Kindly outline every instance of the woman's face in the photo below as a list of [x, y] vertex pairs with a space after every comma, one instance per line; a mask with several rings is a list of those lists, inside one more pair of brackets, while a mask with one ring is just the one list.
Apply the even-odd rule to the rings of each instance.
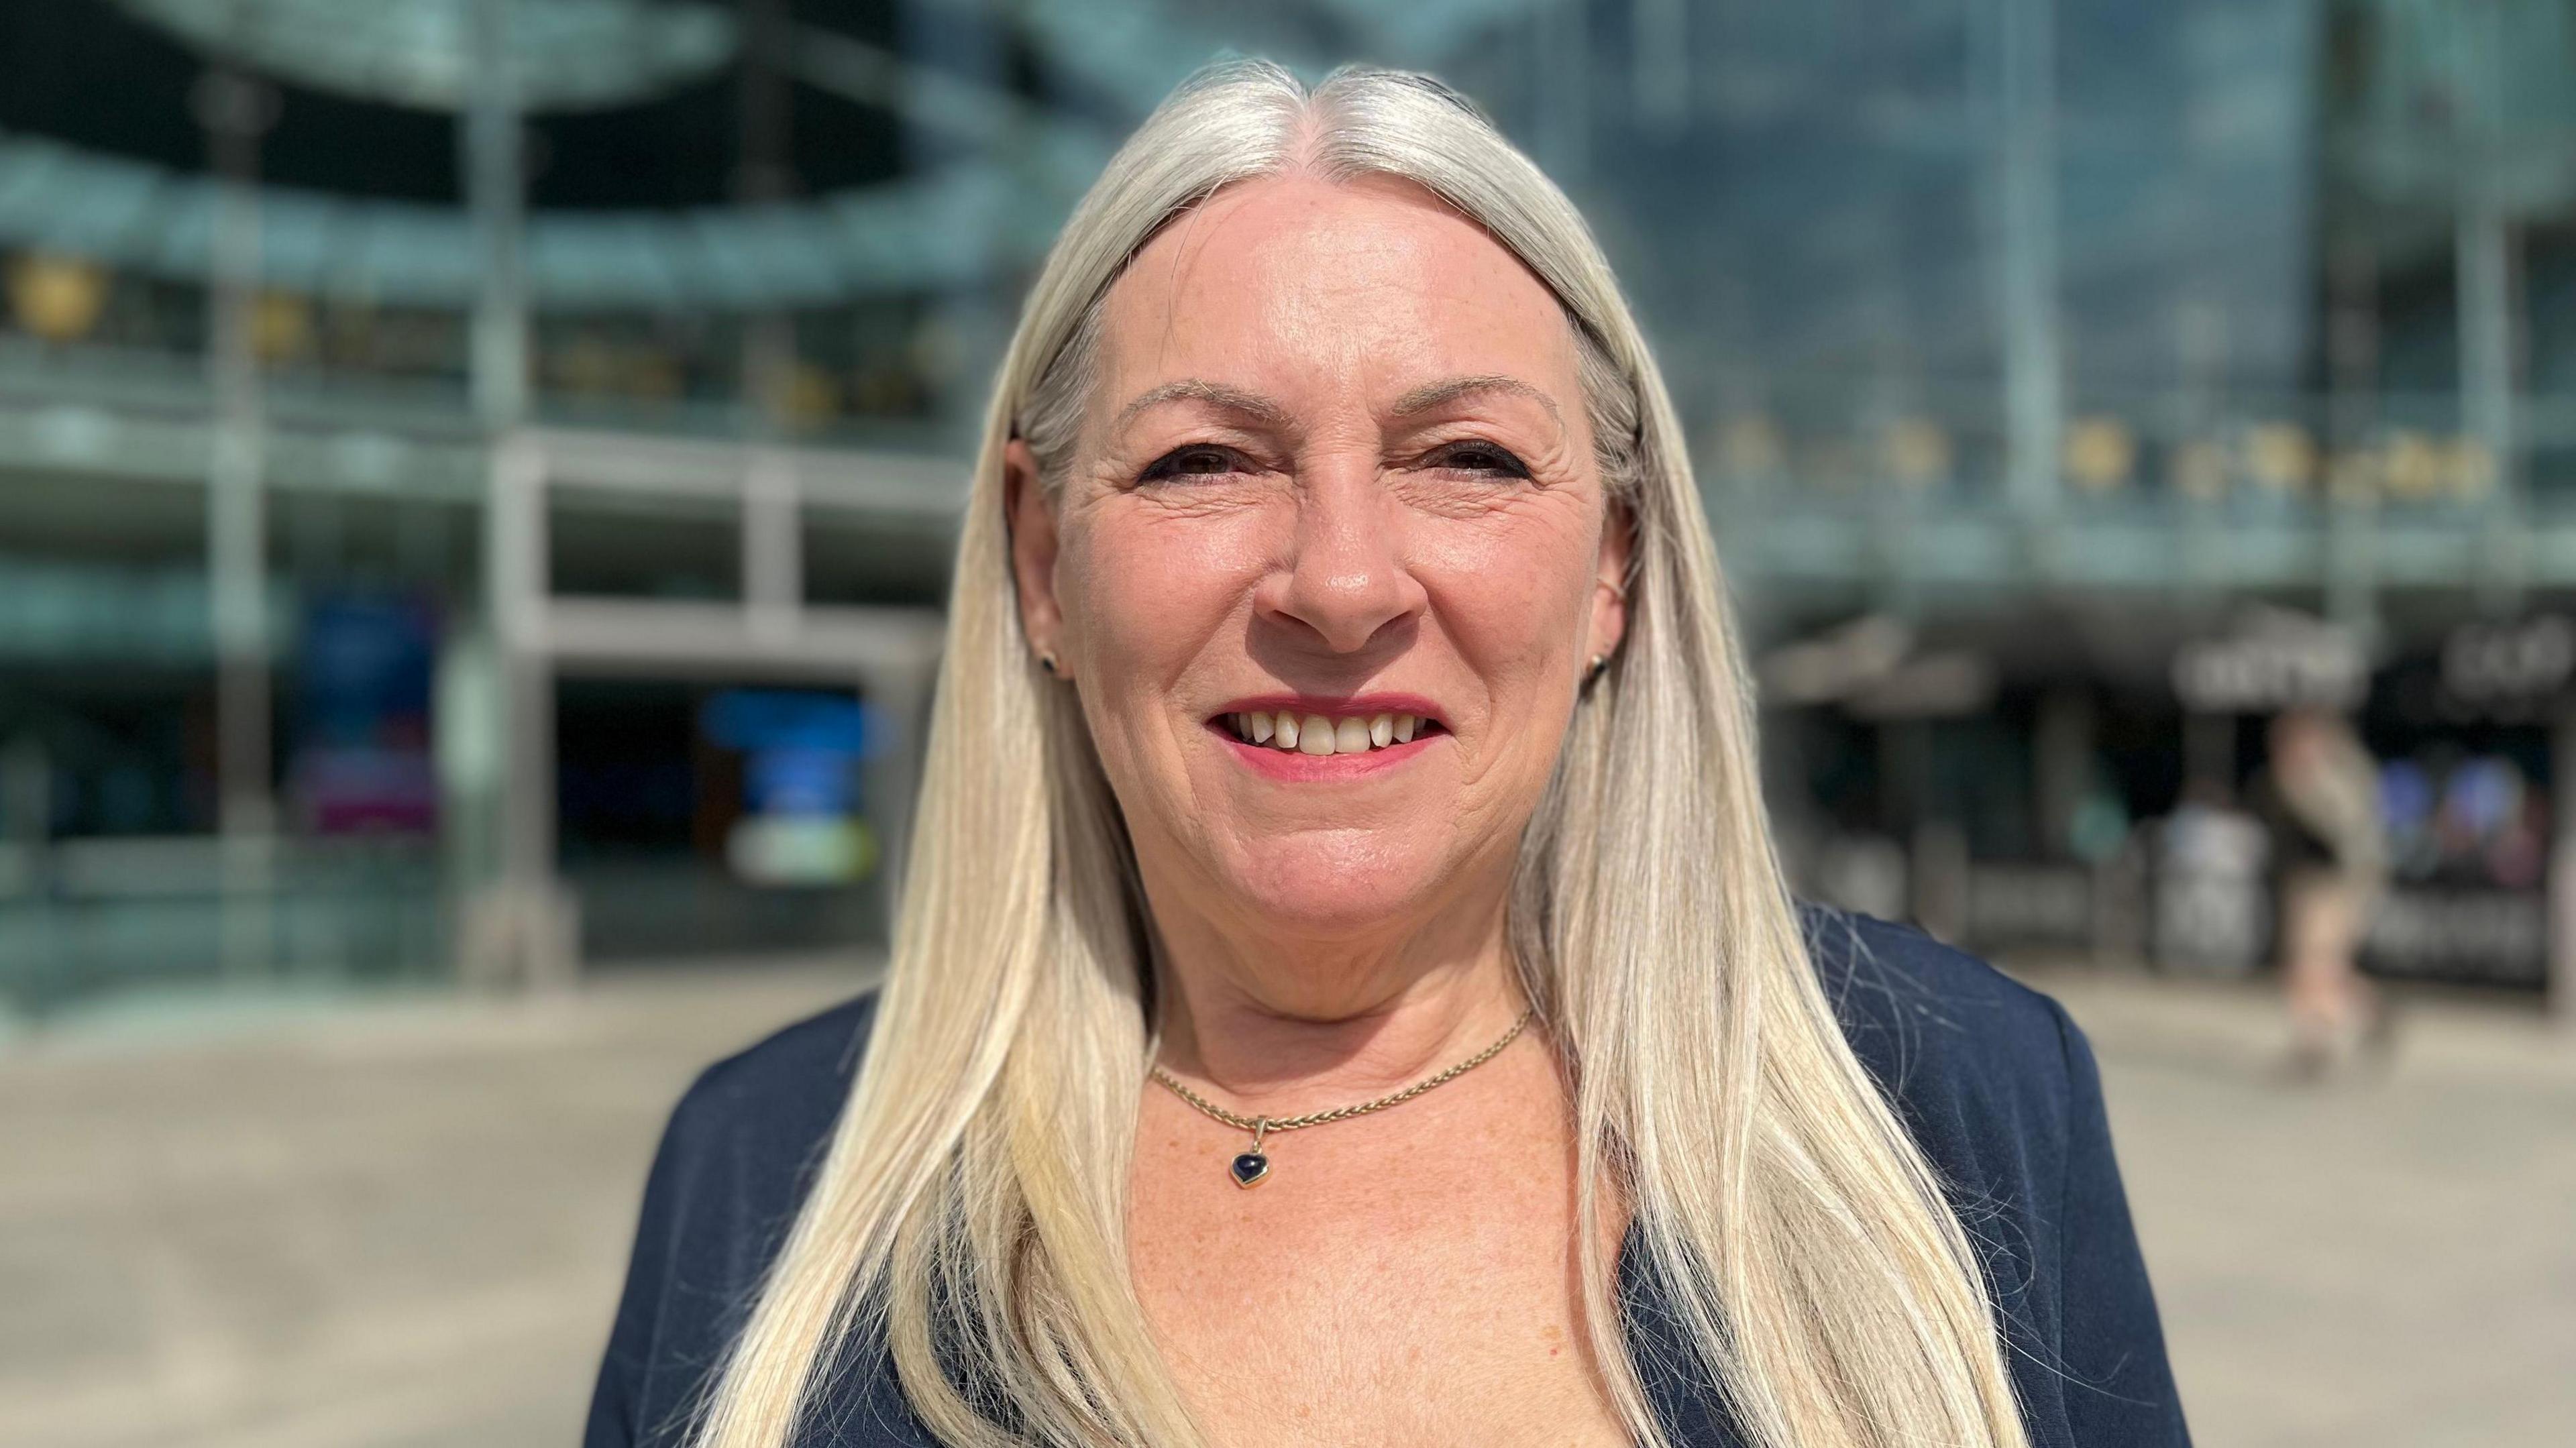
[[1080, 447], [1056, 498], [1045, 498], [1024, 444], [1012, 444], [1013, 549], [1026, 631], [1073, 682], [1160, 916], [1178, 908], [1216, 926], [1351, 939], [1423, 928], [1444, 906], [1497, 893], [1558, 753], [1588, 658], [1616, 646], [1628, 532], [1605, 505], [1568, 322], [1555, 297], [1511, 254], [1418, 187], [1378, 179], [1345, 184], [1292, 175], [1229, 187], [1157, 235], [1107, 294], [1099, 375]]

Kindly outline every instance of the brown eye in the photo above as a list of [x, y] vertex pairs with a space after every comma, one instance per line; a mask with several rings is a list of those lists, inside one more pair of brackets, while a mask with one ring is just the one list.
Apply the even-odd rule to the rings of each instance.
[[1240, 459], [1228, 449], [1202, 444], [1176, 448], [1149, 464], [1139, 476], [1140, 483], [1180, 478], [1223, 475], [1241, 470]]
[[1526, 466], [1512, 453], [1498, 445], [1482, 441], [1471, 441], [1451, 445], [1438, 450], [1431, 459], [1435, 466], [1499, 477], [1524, 478], [1529, 475]]

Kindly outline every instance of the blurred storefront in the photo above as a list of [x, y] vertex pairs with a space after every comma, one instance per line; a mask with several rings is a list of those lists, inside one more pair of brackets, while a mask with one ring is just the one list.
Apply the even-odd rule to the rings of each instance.
[[[2384, 976], [2536, 992], [2552, 986], [2554, 910], [2564, 907], [2557, 784], [2576, 768], [2569, 687], [2576, 623], [2556, 614], [2464, 623], [2374, 655], [2352, 633], [2307, 616], [2259, 607], [2197, 633], [2173, 635], [2151, 618], [2128, 620], [2119, 639], [2044, 641], [2048, 625], [1961, 629], [1954, 644], [1887, 650], [1872, 667], [1829, 675], [1823, 661], [1864, 659], [1867, 641], [1892, 639], [1896, 626], [1880, 615], [1775, 649], [1768, 660], [1777, 792], [1800, 807], [1792, 847], [1811, 890], [1876, 913], [1905, 916], [1982, 951], [2122, 959], [2192, 973], [2242, 975], [2267, 967], [2276, 954], [2275, 844], [2257, 807], [2268, 719], [2287, 709], [2324, 706], [2349, 714], [2378, 766], [2378, 808], [2388, 839], [2388, 887], [2363, 951], [2364, 967]], [[1939, 672], [1967, 682], [1945, 694], [1906, 684]], [[2141, 665], [2161, 654], [2173, 660], [2163, 679]]]
[[1804, 888], [1926, 923], [1981, 947], [2132, 954], [2188, 969], [2256, 969], [2272, 928], [2240, 796], [2261, 762], [2260, 718], [2326, 670], [2382, 763], [2397, 885], [2371, 949], [2381, 971], [2537, 987], [2564, 948], [2565, 624], [2576, 602], [2576, 6], [2539, 0], [1870, 0], [1470, 0], [1424, 5], [1077, 0], [22, 0], [0, 11], [0, 1003], [45, 1011], [134, 985], [553, 978], [616, 959], [844, 946], [881, 940], [969, 443], [995, 356], [1036, 258], [1115, 140], [1183, 73], [1228, 48], [1318, 73], [1352, 57], [1431, 68], [1483, 103], [1587, 207], [1658, 344], [1766, 671], [1778, 802]]

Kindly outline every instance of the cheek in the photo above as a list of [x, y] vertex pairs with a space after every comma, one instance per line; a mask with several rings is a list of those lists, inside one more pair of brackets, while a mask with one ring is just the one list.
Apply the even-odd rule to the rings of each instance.
[[1068, 535], [1059, 564], [1058, 588], [1077, 653], [1091, 666], [1093, 679], [1118, 679], [1146, 685], [1168, 681], [1230, 616], [1261, 575], [1266, 553], [1250, 520], [1132, 516], [1095, 518]]
[[1526, 672], [1550, 669], [1580, 644], [1593, 578], [1598, 533], [1584, 518], [1536, 511], [1510, 520], [1511, 526], [1441, 527], [1426, 529], [1418, 545], [1416, 567], [1447, 627], [1472, 663], [1501, 685]]

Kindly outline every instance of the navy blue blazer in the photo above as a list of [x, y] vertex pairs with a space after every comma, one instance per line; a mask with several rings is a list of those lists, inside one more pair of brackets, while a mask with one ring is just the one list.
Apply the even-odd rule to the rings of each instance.
[[[1815, 908], [1805, 914], [1819, 971], [1853, 1048], [1939, 1172], [1980, 1252], [2008, 1343], [2008, 1362], [2035, 1448], [2163, 1448], [2189, 1441], [2113, 1154], [2096, 1067], [2083, 1035], [2054, 1001], [1911, 929]], [[586, 1448], [678, 1448], [684, 1417], [739, 1322], [746, 1297], [783, 1235], [838, 1115], [875, 1009], [873, 993], [811, 1018], [707, 1069], [677, 1105], [649, 1175], [629, 1274], [598, 1377], [584, 1440]], [[1630, 1250], [1621, 1257], [1620, 1294], [1630, 1339], [1660, 1417], [1675, 1444], [1741, 1448], [1714, 1386], [1687, 1377], [1664, 1295]], [[798, 1448], [936, 1448], [906, 1407], [887, 1353], [871, 1345], [830, 1382]]]

